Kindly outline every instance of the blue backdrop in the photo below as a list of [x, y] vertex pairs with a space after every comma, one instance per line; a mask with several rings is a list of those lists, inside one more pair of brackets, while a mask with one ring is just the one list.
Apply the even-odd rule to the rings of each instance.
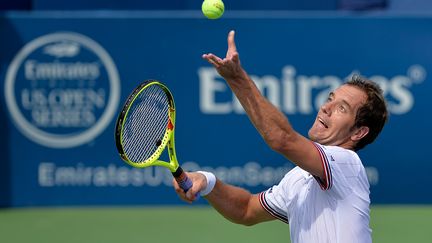
[[254, 193], [264, 190], [278, 181], [293, 165], [267, 147], [253, 127], [224, 82], [200, 56], [204, 53], [211, 52], [223, 56], [226, 51], [226, 37], [229, 30], [235, 29], [237, 45], [243, 65], [267, 97], [285, 113], [298, 131], [306, 135], [319, 106], [329, 91], [341, 84], [351, 73], [360, 73], [380, 83], [386, 94], [391, 114], [389, 122], [376, 142], [359, 153], [370, 175], [372, 203], [432, 203], [432, 193], [428, 185], [431, 166], [428, 154], [429, 138], [432, 134], [428, 124], [429, 92], [432, 88], [429, 76], [432, 66], [432, 53], [428, 47], [432, 41], [432, 17], [318, 14], [260, 13], [254, 16], [246, 13], [227, 14], [217, 21], [206, 20], [199, 12], [182, 13], [98, 12], [69, 13], [54, 12], [50, 13], [6, 13], [0, 17], [0, 78], [2, 82], [1, 119], [2, 145], [0, 205], [21, 206], [44, 205], [181, 204], [171, 186], [171, 175], [163, 168], [133, 169], [122, 162], [116, 152], [113, 136], [114, 124], [118, 110], [129, 93], [137, 84], [146, 79], [158, 79], [167, 84], [174, 93], [177, 109], [176, 145], [179, 159], [186, 170], [212, 170], [224, 181], [245, 187]]

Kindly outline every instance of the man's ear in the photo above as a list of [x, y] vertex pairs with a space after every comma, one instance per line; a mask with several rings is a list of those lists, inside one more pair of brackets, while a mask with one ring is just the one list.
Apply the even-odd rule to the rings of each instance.
[[364, 137], [369, 133], [369, 127], [363, 126], [362, 126], [359, 128], [354, 129], [356, 130], [351, 136], [351, 140], [355, 141], [359, 141], [360, 140]]

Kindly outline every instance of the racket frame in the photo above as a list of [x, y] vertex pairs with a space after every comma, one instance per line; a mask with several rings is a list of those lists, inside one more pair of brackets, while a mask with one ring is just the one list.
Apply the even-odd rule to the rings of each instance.
[[[147, 80], [135, 88], [133, 92], [128, 97], [119, 115], [116, 123], [115, 136], [116, 146], [121, 158], [128, 164], [137, 168], [143, 168], [151, 166], [162, 166], [168, 168], [173, 173], [178, 172], [175, 174], [182, 173], [179, 171], [179, 164], [176, 156], [174, 134], [176, 112], [173, 97], [167, 86], [156, 80]], [[131, 161], [123, 150], [123, 127], [126, 121], [126, 118], [132, 105], [138, 96], [147, 88], [152, 85], [159, 85], [163, 90], [167, 96], [169, 104], [168, 121], [167, 128], [159, 146], [153, 154], [149, 158], [144, 161]], [[170, 162], [159, 160], [160, 157], [166, 147], [167, 147], [169, 159]]]

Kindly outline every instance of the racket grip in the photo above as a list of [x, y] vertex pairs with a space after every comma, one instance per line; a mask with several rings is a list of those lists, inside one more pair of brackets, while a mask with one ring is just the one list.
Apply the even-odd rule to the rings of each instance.
[[[186, 174], [181, 167], [177, 167], [179, 168], [174, 172], [172, 172], [172, 174], [174, 177], [179, 186], [182, 188], [185, 193], [191, 188], [193, 184], [192, 181]], [[200, 195], [198, 193], [194, 196], [196, 196], [196, 199], [198, 199]]]

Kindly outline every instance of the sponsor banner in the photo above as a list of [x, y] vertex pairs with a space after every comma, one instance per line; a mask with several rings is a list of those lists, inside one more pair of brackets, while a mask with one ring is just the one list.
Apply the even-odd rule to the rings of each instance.
[[376, 142], [360, 152], [368, 173], [373, 203], [432, 203], [432, 195], [427, 187], [428, 172], [431, 168], [426, 152], [427, 138], [431, 134], [427, 124], [428, 91], [431, 87], [432, 56], [426, 48], [432, 40], [432, 33], [428, 31], [432, 18], [387, 17], [355, 17], [331, 15], [292, 17], [288, 15], [273, 16], [269, 15], [244, 15], [240, 18], [223, 18], [217, 21], [210, 21], [194, 15], [179, 17], [114, 14], [102, 17], [74, 14], [67, 16], [21, 14], [2, 16], [0, 34], [5, 37], [0, 48], [2, 54], [0, 70], [2, 99], [1, 107], [4, 159], [1, 163], [0, 175], [5, 182], [1, 189], [1, 205], [22, 206], [34, 206], [45, 205], [182, 204], [172, 189], [170, 172], [163, 168], [135, 169], [122, 162], [116, 151], [114, 139], [114, 125], [117, 114], [124, 100], [136, 85], [147, 79], [157, 79], [167, 84], [173, 93], [177, 109], [176, 143], [178, 158], [185, 170], [211, 170], [225, 182], [244, 187], [252, 192], [259, 192], [277, 183], [294, 165], [268, 148], [249, 121], [241, 106], [224, 81], [211, 66], [201, 58], [201, 54], [211, 52], [223, 56], [226, 51], [226, 37], [229, 30], [235, 29], [237, 45], [242, 63], [264, 95], [288, 117], [296, 130], [305, 135], [312, 124], [318, 110], [330, 91], [336, 88], [355, 72], [377, 81], [384, 90], [391, 115], [389, 122]]

